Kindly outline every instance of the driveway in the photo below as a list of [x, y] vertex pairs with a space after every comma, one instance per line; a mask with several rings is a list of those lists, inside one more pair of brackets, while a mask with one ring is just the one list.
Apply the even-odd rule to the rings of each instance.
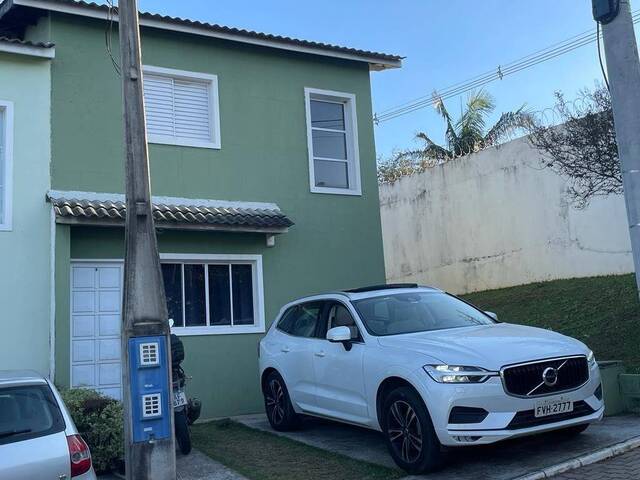
[[[640, 416], [618, 416], [607, 418], [599, 424], [592, 425], [585, 433], [573, 438], [567, 438], [556, 433], [552, 433], [508, 441], [493, 445], [454, 449], [450, 450], [446, 467], [442, 471], [427, 476], [431, 480], [481, 480], [485, 479], [508, 480], [545, 468], [635, 437], [640, 433]], [[264, 415], [256, 415], [233, 418], [238, 422], [255, 429], [266, 430], [312, 446], [339, 453], [357, 459], [395, 468], [395, 464], [387, 452], [383, 439], [379, 433], [361, 428], [313, 419], [306, 420], [301, 430], [295, 432], [279, 433], [271, 429]]]

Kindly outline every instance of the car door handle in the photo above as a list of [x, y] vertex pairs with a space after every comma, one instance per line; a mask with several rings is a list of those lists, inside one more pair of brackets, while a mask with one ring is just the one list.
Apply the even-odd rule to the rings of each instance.
[[281, 352], [285, 353], [289, 353], [291, 351], [289, 347], [282, 347], [281, 350]]
[[327, 354], [323, 351], [318, 351], [320, 352], [315, 352], [315, 356], [320, 357], [325, 357], [326, 355]]

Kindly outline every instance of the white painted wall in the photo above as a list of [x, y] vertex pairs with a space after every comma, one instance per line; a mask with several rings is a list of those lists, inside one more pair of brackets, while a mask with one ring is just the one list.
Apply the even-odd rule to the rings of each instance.
[[0, 233], [0, 369], [32, 369], [48, 376], [50, 365], [50, 343], [51, 243], [50, 220], [51, 205], [45, 202], [45, 196], [50, 187], [50, 60], [9, 53], [0, 53], [0, 100], [13, 103], [13, 130], [10, 134], [13, 140], [12, 209], [12, 228]]
[[381, 212], [387, 282], [415, 282], [437, 286], [454, 293], [464, 293], [554, 279], [625, 273], [632, 272], [633, 268], [623, 196], [616, 196], [594, 199], [586, 210], [578, 210], [568, 204], [565, 196], [566, 182], [556, 174], [540, 167], [539, 152], [531, 148], [525, 139], [521, 138], [400, 180], [392, 185], [383, 185], [380, 189]]

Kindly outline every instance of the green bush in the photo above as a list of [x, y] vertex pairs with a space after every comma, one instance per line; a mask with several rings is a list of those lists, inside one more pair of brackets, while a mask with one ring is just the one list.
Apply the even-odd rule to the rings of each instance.
[[121, 466], [124, 460], [124, 421], [122, 404], [118, 401], [105, 396], [96, 391], [88, 389], [72, 389], [62, 391], [63, 400], [69, 410], [79, 432], [87, 443], [91, 451], [93, 466], [97, 472], [108, 471]]

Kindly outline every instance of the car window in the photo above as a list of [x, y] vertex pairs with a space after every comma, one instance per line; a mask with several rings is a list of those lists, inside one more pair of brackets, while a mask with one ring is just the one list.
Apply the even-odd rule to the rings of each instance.
[[351, 332], [351, 340], [362, 340], [356, 323], [348, 309], [342, 303], [333, 303], [328, 311], [327, 329], [329, 329], [340, 326], [345, 326], [349, 328]]
[[291, 335], [308, 338], [315, 337], [319, 324], [319, 320], [322, 312], [323, 302], [312, 302], [294, 306], [289, 309], [283, 316], [278, 325], [279, 329]]
[[52, 392], [47, 385], [29, 385], [16, 387], [0, 387], [0, 445], [22, 441], [63, 431], [65, 427], [64, 420]]
[[392, 294], [353, 301], [353, 303], [368, 331], [374, 335], [389, 335], [437, 330], [477, 325], [486, 325], [496, 323], [481, 311], [453, 296], [440, 292], [417, 292], [413, 293]]

